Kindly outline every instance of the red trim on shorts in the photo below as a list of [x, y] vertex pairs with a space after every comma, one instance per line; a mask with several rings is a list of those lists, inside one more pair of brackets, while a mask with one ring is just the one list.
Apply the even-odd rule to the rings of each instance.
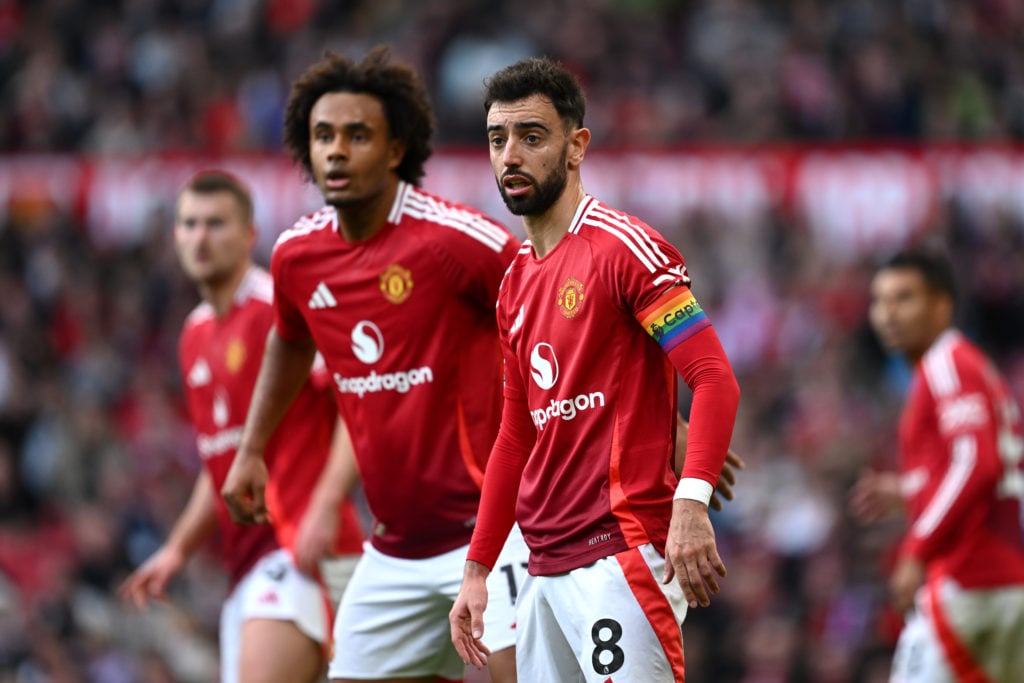
[[631, 548], [616, 554], [616, 558], [623, 570], [625, 578], [629, 587], [653, 629], [667, 658], [677, 683], [685, 683], [685, 660], [679, 623], [671, 606], [642, 554], [638, 548]]
[[464, 412], [462, 405], [462, 399], [458, 396], [456, 405], [457, 411], [457, 429], [459, 442], [460, 452], [462, 459], [471, 478], [478, 488], [482, 489], [483, 485], [484, 473], [474, 455], [470, 440]]
[[619, 436], [619, 430], [618, 415], [614, 419], [614, 423], [609, 460], [608, 478], [609, 482], [609, 495], [611, 511], [617, 520], [621, 531], [628, 546], [633, 547], [648, 543], [649, 539], [643, 526], [634, 514], [622, 485], [621, 470], [621, 463], [622, 451]]
[[988, 675], [975, 661], [971, 652], [958, 636], [948, 621], [939, 596], [939, 581], [933, 580], [926, 585], [926, 597], [923, 603], [925, 616], [931, 620], [934, 626], [947, 660], [957, 679], [961, 683], [994, 683]]

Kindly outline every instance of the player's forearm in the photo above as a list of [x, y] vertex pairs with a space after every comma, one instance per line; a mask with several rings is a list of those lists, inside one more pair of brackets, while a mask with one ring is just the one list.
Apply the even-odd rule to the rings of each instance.
[[316, 350], [312, 340], [298, 343], [288, 341], [279, 336], [272, 328], [268, 335], [260, 370], [254, 390], [237, 456], [241, 458], [261, 458], [268, 442], [290, 406], [307, 380]]
[[487, 463], [476, 524], [467, 558], [488, 568], [492, 568], [515, 521], [515, 508], [523, 470], [537, 435], [524, 404], [506, 399], [499, 433]]
[[685, 461], [687, 443], [688, 427], [688, 423], [683, 419], [681, 415], [677, 414], [677, 419], [674, 458], [674, 470], [677, 476], [681, 476]]
[[165, 544], [168, 547], [172, 548], [184, 559], [190, 557], [215, 531], [217, 524], [215, 505], [215, 494], [213, 490], [212, 481], [205, 468], [198, 476], [187, 504], [172, 529]]
[[[669, 358], [693, 392], [693, 399], [687, 431], [685, 457], [681, 475], [684, 482], [681, 487], [687, 489], [686, 497], [691, 497], [698, 488], [702, 491], [700, 499], [706, 504], [720, 475], [728, 451], [739, 400], [739, 388], [727, 358], [713, 329], [708, 327], [671, 351]], [[697, 484], [696, 488], [690, 483], [695, 480], [703, 481], [706, 485]]]

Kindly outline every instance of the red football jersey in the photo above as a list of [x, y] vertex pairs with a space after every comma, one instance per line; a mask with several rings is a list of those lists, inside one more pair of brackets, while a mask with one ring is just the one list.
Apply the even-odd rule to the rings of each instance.
[[[683, 259], [677, 250], [649, 226], [588, 196], [581, 204], [565, 237], [541, 260], [524, 244], [503, 281], [498, 303], [498, 323], [506, 354], [506, 396], [527, 406], [538, 435], [524, 469], [515, 514], [531, 552], [530, 573], [543, 575], [568, 571], [605, 556], [651, 541], [663, 553], [677, 478], [673, 470], [677, 374], [666, 353], [711, 324], [692, 295]], [[718, 472], [706, 475], [713, 484]]]
[[[184, 374], [187, 405], [197, 436], [198, 450], [218, 494], [230, 469], [241, 435], [260, 366], [267, 334], [273, 324], [272, 283], [268, 272], [252, 266], [238, 288], [232, 309], [220, 319], [209, 304], [201, 303], [186, 319], [179, 343], [179, 362]], [[308, 382], [273, 437], [266, 452], [270, 478], [266, 495], [272, 518], [283, 534], [282, 545], [289, 547], [297, 520], [301, 518], [310, 492], [326, 460], [336, 420], [334, 400], [322, 375], [318, 387]], [[233, 523], [225, 502], [217, 495], [216, 506], [222, 537], [222, 558], [233, 583], [242, 577], [259, 557], [279, 545], [271, 526], [243, 526]], [[338, 544], [338, 552], [359, 552], [362, 534], [352, 505], [344, 510]]]
[[340, 407], [351, 434], [367, 500], [375, 521], [371, 541], [382, 552], [396, 557], [421, 558], [444, 552], [469, 542], [479, 500], [483, 466], [495, 437], [500, 414], [501, 359], [493, 308], [501, 278], [519, 243], [506, 229], [477, 212], [402, 183], [383, 229], [367, 240], [349, 243], [339, 234], [335, 209], [328, 207], [301, 219], [278, 239], [271, 260], [279, 334], [286, 340], [314, 339], [331, 372]]
[[967, 588], [1024, 584], [1024, 540], [1021, 523], [1021, 498], [1024, 493], [1024, 473], [1021, 466], [1024, 449], [1020, 411], [1002, 378], [981, 351], [956, 330], [948, 330], [931, 346], [915, 371], [909, 397], [901, 419], [899, 434], [902, 491], [908, 507], [910, 528], [901, 550], [927, 563], [929, 576], [950, 576]]

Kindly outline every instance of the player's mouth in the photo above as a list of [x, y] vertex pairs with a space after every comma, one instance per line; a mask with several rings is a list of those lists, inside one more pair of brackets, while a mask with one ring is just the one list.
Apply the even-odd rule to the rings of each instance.
[[524, 194], [530, 190], [533, 186], [532, 179], [524, 175], [518, 174], [504, 176], [502, 180], [502, 185], [507, 196], [519, 196]]
[[343, 189], [349, 185], [350, 181], [350, 177], [345, 173], [341, 171], [329, 171], [325, 176], [325, 188], [333, 190], [338, 190]]

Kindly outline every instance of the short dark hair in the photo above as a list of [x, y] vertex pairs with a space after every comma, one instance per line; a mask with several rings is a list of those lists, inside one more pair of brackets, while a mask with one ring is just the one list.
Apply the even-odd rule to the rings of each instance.
[[900, 251], [888, 258], [878, 270], [911, 269], [917, 271], [930, 289], [947, 295], [956, 303], [958, 292], [956, 279], [952, 263], [946, 254], [933, 248], [917, 247]]
[[252, 196], [246, 185], [234, 175], [222, 170], [203, 170], [196, 173], [183, 187], [180, 193], [189, 192], [200, 194], [212, 194], [222, 192], [226, 192], [233, 195], [243, 212], [243, 217], [247, 223], [252, 223], [254, 211]]
[[391, 139], [398, 139], [404, 145], [404, 156], [396, 171], [400, 179], [417, 185], [424, 174], [424, 164], [433, 152], [430, 141], [434, 128], [433, 112], [426, 91], [414, 69], [409, 65], [391, 61], [389, 47], [377, 45], [359, 62], [329, 50], [325, 51], [323, 60], [309, 68], [293, 83], [286, 107], [284, 125], [284, 143], [294, 160], [301, 165], [308, 176], [312, 179], [312, 166], [309, 147], [311, 111], [316, 102], [326, 93], [345, 92], [371, 95], [381, 102]]
[[545, 57], [534, 57], [521, 60], [497, 72], [485, 81], [485, 93], [484, 108], [487, 113], [495, 101], [510, 102], [520, 100], [535, 94], [543, 95], [550, 100], [568, 129], [572, 125], [582, 128], [586, 109], [586, 102], [583, 89], [577, 78], [560, 63]]

